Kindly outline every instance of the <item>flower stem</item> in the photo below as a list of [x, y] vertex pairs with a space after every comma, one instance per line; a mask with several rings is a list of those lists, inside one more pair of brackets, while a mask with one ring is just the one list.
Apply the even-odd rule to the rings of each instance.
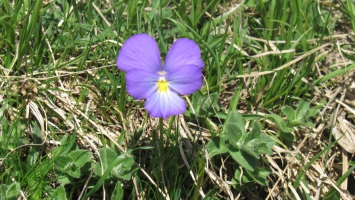
[[159, 136], [159, 140], [161, 144], [164, 144], [163, 140], [164, 142], [164, 136], [163, 138], [164, 133], [163, 122], [164, 119], [163, 118], [159, 118], [159, 133], [160, 131]]
[[163, 158], [161, 154], [160, 145], [164, 148], [164, 133], [163, 122], [163, 118], [159, 118], [159, 131], [158, 146], [158, 153], [160, 161], [160, 169], [161, 173], [162, 181], [164, 188], [165, 194], [167, 195], [166, 198], [169, 199], [170, 199], [168, 194], [167, 187], [165, 180], [166, 174], [164, 172]]

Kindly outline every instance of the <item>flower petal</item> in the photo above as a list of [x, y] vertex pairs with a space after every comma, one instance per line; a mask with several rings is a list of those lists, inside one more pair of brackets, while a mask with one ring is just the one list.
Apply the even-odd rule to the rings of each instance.
[[167, 118], [170, 116], [175, 115], [182, 114], [185, 112], [186, 108], [186, 104], [184, 100], [176, 93], [168, 88], [167, 92], [153, 92], [149, 98], [147, 100], [145, 104], [145, 107], [149, 114], [154, 117], [158, 117]]
[[181, 66], [177, 68], [173, 71], [169, 71], [165, 76], [168, 82], [170, 88], [174, 91], [182, 95], [186, 95], [191, 94], [198, 90], [202, 85], [202, 68], [197, 67], [194, 65], [184, 65], [186, 66]]
[[199, 68], [203, 68], [204, 64], [202, 60], [201, 59], [201, 54], [199, 46], [192, 40], [185, 38], [181, 38], [183, 39], [178, 39], [171, 47], [168, 52], [167, 55], [164, 66], [164, 70], [167, 71], [172, 71], [179, 67], [186, 65], [194, 65], [198, 67]]
[[158, 46], [156, 42], [152, 37], [147, 34], [138, 34], [129, 38], [123, 45], [118, 55], [117, 62], [116, 62], [118, 69], [127, 72], [133, 69], [140, 69], [151, 72], [156, 72], [162, 70], [162, 66], [160, 56], [160, 52]]
[[142, 70], [137, 69], [133, 69], [126, 73], [126, 82], [127, 92], [136, 99], [144, 99], [149, 97], [153, 92], [157, 90], [157, 82], [159, 79], [159, 75], [155, 73], [149, 72]]

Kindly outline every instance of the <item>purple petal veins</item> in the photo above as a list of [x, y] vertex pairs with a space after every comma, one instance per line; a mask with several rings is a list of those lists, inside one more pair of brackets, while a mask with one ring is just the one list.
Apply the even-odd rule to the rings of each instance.
[[164, 66], [161, 65], [160, 54], [157, 44], [153, 38], [147, 34], [137, 34], [128, 39], [123, 45], [119, 53], [117, 60], [117, 67], [126, 73], [127, 92], [136, 99], [146, 99], [145, 107], [150, 115], [154, 117], [161, 117], [166, 118], [173, 115], [183, 114], [186, 109], [186, 102], [177, 94], [184, 95], [192, 94], [202, 86], [202, 71], [204, 64], [201, 58], [201, 54], [199, 46], [192, 40], [185, 38], [177, 40], [171, 47], [167, 55]]
[[134, 98], [139, 100], [148, 98], [152, 93], [156, 91], [158, 87], [156, 83], [160, 76], [156, 73], [149, 72], [142, 70], [137, 69], [133, 69], [126, 73], [126, 82], [127, 92]]
[[173, 115], [176, 115], [184, 113], [186, 109], [186, 104], [184, 100], [176, 93], [168, 89], [168, 91], [166, 92], [156, 92], [152, 93], [150, 97], [146, 100], [145, 106], [149, 114], [154, 117], [160, 117], [167, 118]]
[[195, 65], [196, 67], [203, 68], [204, 64], [202, 60], [201, 59], [201, 54], [199, 46], [192, 40], [185, 38], [181, 38], [183, 39], [178, 39], [171, 47], [168, 52], [167, 55], [164, 66], [164, 70], [168, 71], [173, 71], [177, 68], [187, 65]]
[[202, 85], [202, 68], [199, 68], [193, 65], [186, 65], [175, 69], [174, 71], [171, 71], [166, 75], [166, 79], [169, 80], [169, 85], [171, 89], [178, 93], [182, 95], [186, 95], [191, 94], [198, 90]]
[[160, 56], [160, 52], [157, 44], [153, 38], [147, 34], [138, 34], [129, 38], [123, 45], [119, 53], [117, 60], [117, 65], [120, 70], [127, 72], [133, 69], [140, 69], [151, 72], [156, 72], [162, 69], [162, 66]]

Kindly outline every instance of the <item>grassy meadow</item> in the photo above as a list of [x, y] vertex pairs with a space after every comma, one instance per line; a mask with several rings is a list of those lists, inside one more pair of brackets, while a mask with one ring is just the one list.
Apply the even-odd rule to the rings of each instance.
[[[0, 0], [0, 199], [172, 199], [298, 199], [355, 199], [355, 194], [355, 62], [355, 6], [352, 0], [156, 0]], [[136, 100], [127, 93], [125, 73], [117, 69], [116, 60], [123, 43], [131, 36], [139, 33], [147, 33], [157, 41], [163, 61], [172, 43], [179, 38], [190, 38], [199, 45], [204, 66], [202, 87], [192, 95], [183, 96], [187, 106], [185, 113], [162, 120], [149, 116], [144, 107], [145, 100]]]

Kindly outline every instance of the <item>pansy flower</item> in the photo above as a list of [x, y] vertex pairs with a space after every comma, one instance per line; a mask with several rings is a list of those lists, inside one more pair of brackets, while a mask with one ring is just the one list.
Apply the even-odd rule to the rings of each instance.
[[118, 55], [117, 62], [118, 69], [126, 72], [126, 85], [128, 93], [137, 100], [146, 99], [145, 108], [152, 117], [166, 118], [173, 115], [183, 114], [186, 109], [186, 102], [178, 95], [185, 95], [192, 94], [202, 86], [202, 71], [204, 64], [201, 58], [201, 54], [199, 46], [192, 40], [185, 38], [176, 40], [168, 51], [164, 64], [162, 63], [158, 46], [155, 40], [147, 34], [138, 34], [129, 38], [123, 45]]

